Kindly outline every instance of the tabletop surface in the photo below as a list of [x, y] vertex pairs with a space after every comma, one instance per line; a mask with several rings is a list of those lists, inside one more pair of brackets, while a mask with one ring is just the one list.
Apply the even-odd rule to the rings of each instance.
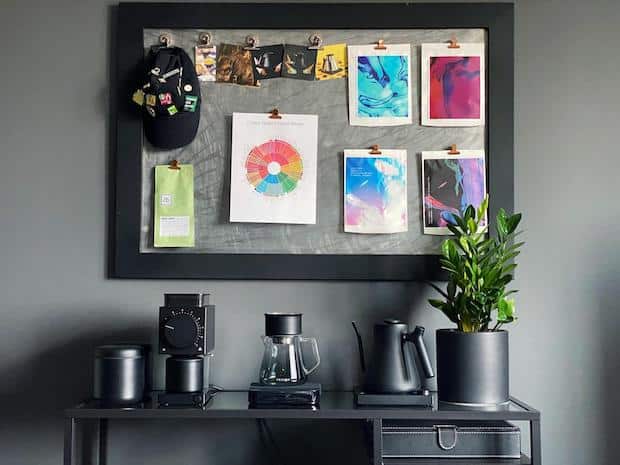
[[366, 419], [432, 419], [473, 420], [536, 420], [540, 418], [539, 412], [523, 402], [512, 397], [507, 404], [494, 407], [483, 407], [459, 406], [437, 402], [436, 393], [432, 394], [434, 398], [434, 407], [360, 407], [356, 405], [354, 393], [347, 391], [324, 391], [321, 396], [320, 406], [313, 408], [253, 408], [248, 405], [248, 391], [222, 391], [215, 394], [203, 408], [184, 407], [158, 407], [154, 401], [147, 401], [137, 406], [122, 408], [117, 407], [109, 408], [103, 407], [95, 401], [87, 401], [65, 411], [65, 417], [72, 418], [224, 418], [247, 418]]

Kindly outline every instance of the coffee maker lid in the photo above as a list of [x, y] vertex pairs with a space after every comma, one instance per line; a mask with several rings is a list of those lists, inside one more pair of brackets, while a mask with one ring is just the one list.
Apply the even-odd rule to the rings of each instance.
[[302, 313], [265, 313], [265, 336], [275, 336], [298, 335], [302, 333]]

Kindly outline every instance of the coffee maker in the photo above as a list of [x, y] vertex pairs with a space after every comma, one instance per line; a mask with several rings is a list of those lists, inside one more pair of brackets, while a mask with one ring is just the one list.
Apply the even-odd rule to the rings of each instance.
[[303, 407], [315, 407], [320, 404], [321, 384], [308, 382], [308, 376], [316, 370], [320, 363], [320, 358], [317, 339], [302, 336], [302, 313], [265, 313], [265, 335], [261, 338], [264, 345], [264, 351], [259, 372], [259, 382], [251, 384], [249, 392], [249, 403], [251, 407], [284, 407], [288, 406]]
[[208, 361], [204, 358], [212, 356], [214, 348], [214, 328], [215, 306], [209, 304], [209, 294], [164, 294], [164, 306], [160, 307], [159, 314], [159, 354], [167, 355], [165, 371], [165, 392], [158, 393], [157, 403], [160, 407], [177, 406], [201, 407], [205, 405], [209, 398]]

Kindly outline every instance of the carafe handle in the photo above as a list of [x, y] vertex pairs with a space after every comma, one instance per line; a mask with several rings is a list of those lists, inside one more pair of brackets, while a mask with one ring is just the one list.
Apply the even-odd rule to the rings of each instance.
[[301, 366], [303, 371], [306, 376], [310, 374], [315, 371], [318, 367], [320, 363], [320, 357], [319, 353], [317, 340], [315, 338], [307, 337], [299, 337], [299, 342], [301, 346], [305, 343], [311, 343], [313, 355], [316, 360], [316, 362], [312, 367], [308, 368], [306, 366], [302, 352], [300, 349], [300, 356]]

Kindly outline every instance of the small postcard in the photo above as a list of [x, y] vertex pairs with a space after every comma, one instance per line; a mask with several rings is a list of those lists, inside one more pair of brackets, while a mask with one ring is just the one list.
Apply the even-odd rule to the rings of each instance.
[[201, 82], [216, 82], [216, 68], [217, 50], [215, 45], [200, 45], [195, 47], [195, 67], [198, 78]]
[[[470, 204], [478, 209], [486, 194], [486, 181], [485, 154], [483, 150], [460, 150], [460, 154], [454, 155], [446, 151], [436, 151], [422, 152], [422, 181], [424, 234], [447, 235], [452, 234], [447, 227], [448, 223], [454, 223], [453, 214], [462, 215]], [[486, 218], [482, 224], [486, 226]]]
[[314, 80], [317, 57], [317, 49], [310, 49], [306, 46], [289, 45], [287, 44], [284, 48], [284, 56], [283, 60], [284, 66], [282, 72], [282, 76], [288, 78], [306, 80]]
[[344, 231], [349, 233], [380, 234], [406, 232], [408, 228], [407, 201], [407, 150], [382, 149], [380, 154], [374, 154], [366, 150], [344, 150]]
[[316, 69], [315, 74], [316, 80], [326, 80], [344, 78], [347, 76], [347, 48], [346, 44], [342, 43], [340, 44], [326, 45], [317, 50]]
[[282, 65], [284, 49], [284, 45], [273, 45], [271, 46], [262, 46], [256, 50], [252, 50], [252, 54], [254, 70], [254, 76], [257, 81], [281, 77], [282, 73]]
[[217, 51], [217, 58], [216, 81], [222, 83], [229, 83], [247, 86], [256, 86], [256, 81], [254, 75], [254, 71], [252, 55], [251, 51], [245, 49], [242, 45], [228, 44], [220, 44]]
[[461, 43], [458, 48], [451, 48], [445, 43], [438, 44], [422, 44], [421, 61], [421, 124], [425, 126], [455, 127], [478, 126], [485, 125], [485, 64], [484, 43]]

